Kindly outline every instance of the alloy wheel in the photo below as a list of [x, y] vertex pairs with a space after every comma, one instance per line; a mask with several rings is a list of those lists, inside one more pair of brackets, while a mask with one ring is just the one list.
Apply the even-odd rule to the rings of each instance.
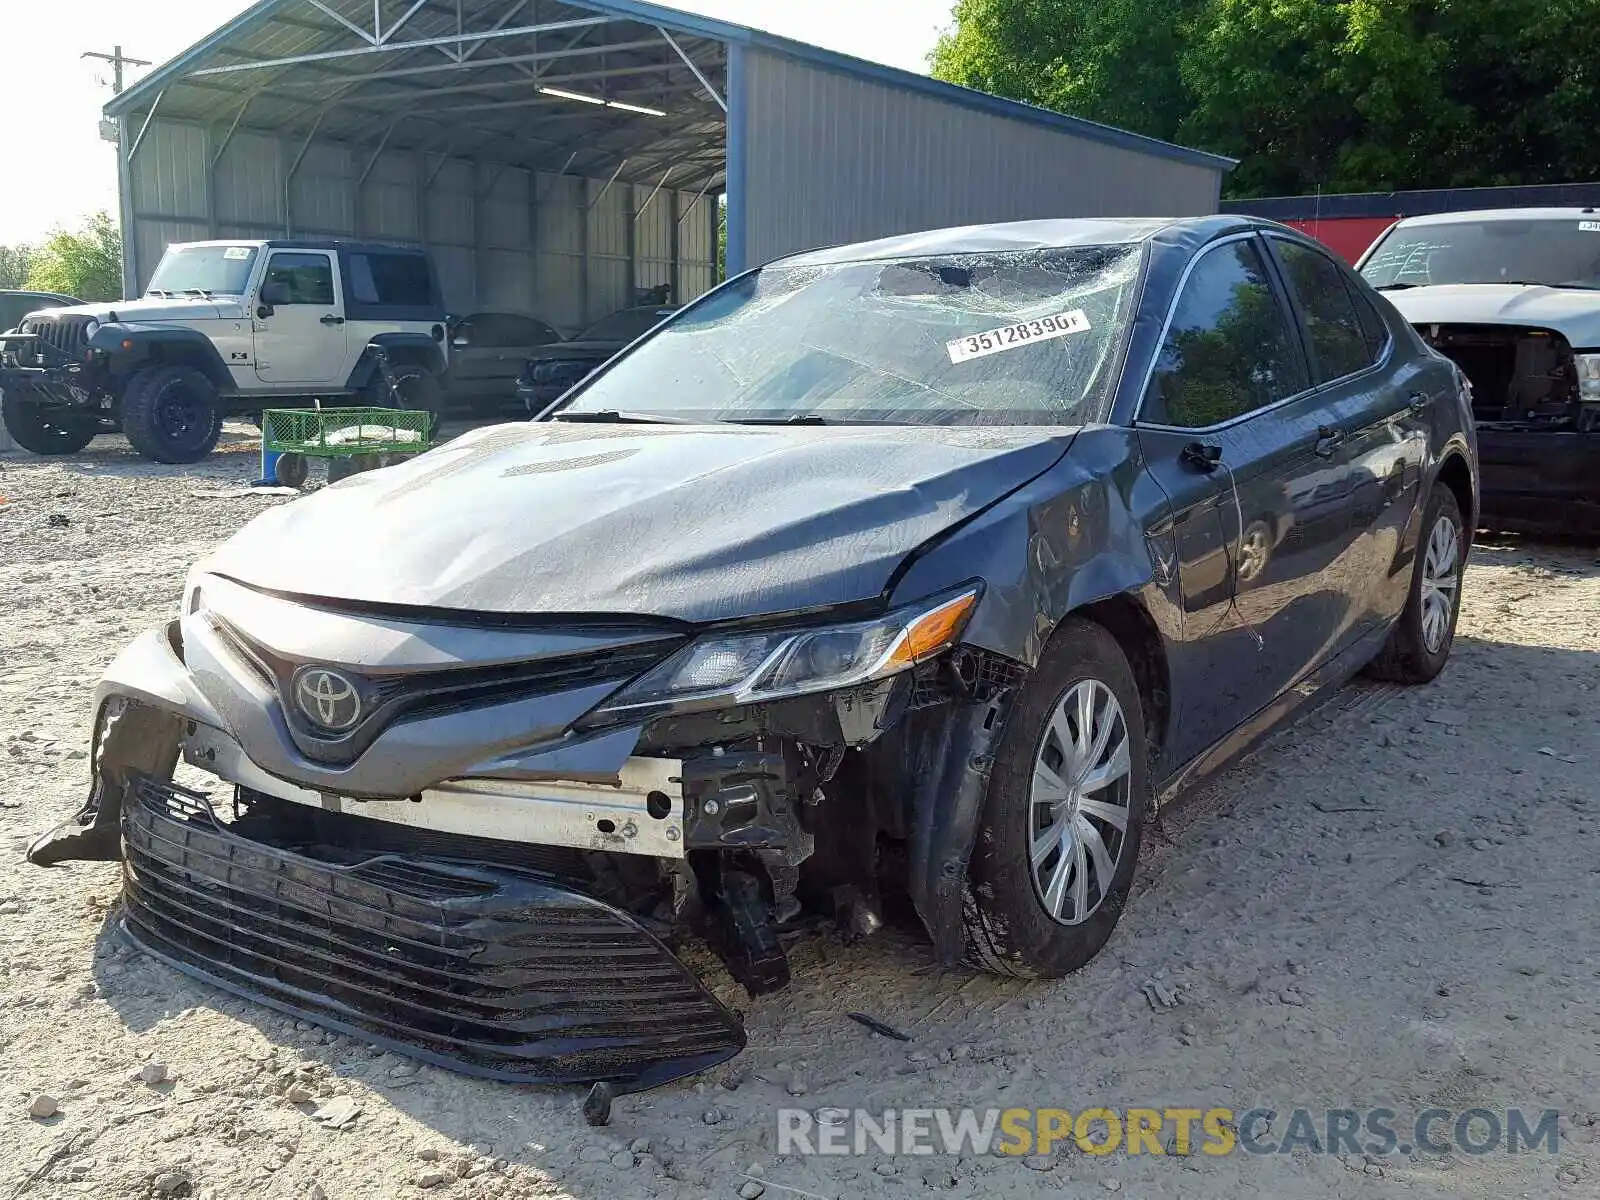
[[1110, 891], [1126, 841], [1131, 801], [1130, 741], [1126, 720], [1117, 698], [1106, 684], [1090, 678], [1072, 685], [1058, 703], [1036, 751], [1031, 791], [1030, 816], [1031, 871], [1036, 895], [1052, 919], [1070, 926], [1083, 923], [1098, 909]]
[[1454, 521], [1447, 515], [1439, 514], [1431, 531], [1424, 555], [1421, 588], [1421, 624], [1424, 643], [1429, 654], [1437, 654], [1442, 648], [1448, 635], [1455, 607], [1459, 585], [1460, 533]]

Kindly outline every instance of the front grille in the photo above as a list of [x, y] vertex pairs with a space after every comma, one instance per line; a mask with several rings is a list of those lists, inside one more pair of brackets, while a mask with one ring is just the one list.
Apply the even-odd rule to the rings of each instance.
[[515, 1082], [566, 1083], [606, 1080], [647, 1087], [712, 1067], [739, 1052], [745, 1039], [739, 1023], [664, 946], [627, 914], [531, 871], [405, 854], [376, 855], [351, 864], [311, 848], [289, 849], [264, 836], [248, 837], [218, 820], [204, 796], [139, 777], [123, 805], [127, 930], [136, 943], [187, 973], [285, 1012], [466, 1073]]
[[365, 716], [355, 728], [338, 736], [309, 722], [294, 699], [295, 672], [311, 664], [282, 659], [212, 613], [211, 623], [231, 649], [276, 691], [301, 750], [321, 761], [349, 763], [364, 753], [384, 730], [399, 721], [419, 719], [613, 682], [618, 688], [644, 674], [681, 646], [682, 638], [664, 638], [597, 651], [487, 667], [464, 667], [402, 675], [366, 676], [340, 669], [357, 687]]
[[34, 318], [24, 322], [20, 332], [37, 335], [41, 342], [51, 347], [69, 359], [80, 358], [87, 344], [86, 328], [92, 318], [76, 316], [63, 316], [54, 318]]

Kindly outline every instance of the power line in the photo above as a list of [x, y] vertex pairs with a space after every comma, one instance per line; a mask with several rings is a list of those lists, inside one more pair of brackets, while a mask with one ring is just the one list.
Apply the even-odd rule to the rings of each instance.
[[119, 94], [125, 90], [124, 67], [146, 67], [154, 65], [148, 61], [125, 57], [122, 45], [117, 45], [111, 54], [100, 52], [85, 52], [81, 58], [102, 60], [111, 64], [114, 72], [113, 85], [114, 93]]

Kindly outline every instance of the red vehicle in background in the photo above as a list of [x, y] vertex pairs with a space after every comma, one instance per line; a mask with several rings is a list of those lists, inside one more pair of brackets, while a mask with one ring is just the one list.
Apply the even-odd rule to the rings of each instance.
[[1600, 182], [1534, 186], [1427, 190], [1374, 193], [1330, 194], [1250, 199], [1224, 202], [1221, 211], [1267, 218], [1288, 224], [1323, 243], [1353, 265], [1398, 220], [1409, 217], [1492, 209], [1555, 207], [1600, 207]]

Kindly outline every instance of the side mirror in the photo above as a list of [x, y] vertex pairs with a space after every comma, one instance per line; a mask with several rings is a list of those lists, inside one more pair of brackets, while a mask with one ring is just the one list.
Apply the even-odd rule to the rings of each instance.
[[258, 316], [264, 319], [272, 316], [277, 306], [291, 304], [292, 294], [288, 283], [280, 280], [263, 282], [259, 294]]

